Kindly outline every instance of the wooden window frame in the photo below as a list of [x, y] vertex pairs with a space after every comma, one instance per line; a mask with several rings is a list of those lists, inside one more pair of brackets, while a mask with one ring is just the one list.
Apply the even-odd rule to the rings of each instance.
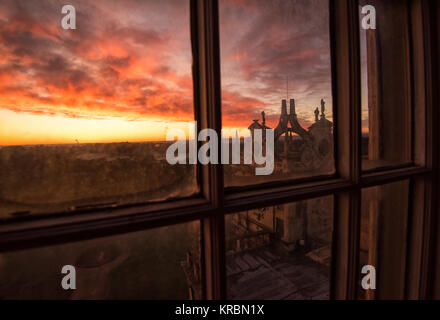
[[[440, 248], [439, 190], [439, 156], [438, 152], [440, 113], [438, 109], [440, 85], [439, 80], [440, 67], [436, 58], [440, 55], [439, 44], [440, 6], [437, 0], [407, 0], [412, 9], [410, 18], [411, 32], [418, 32], [419, 37], [412, 47], [412, 72], [418, 75], [417, 84], [412, 83], [412, 91], [423, 92], [413, 99], [413, 108], [423, 109], [423, 116], [414, 120], [415, 133], [413, 145], [417, 154], [423, 153], [422, 157], [417, 156], [413, 164], [409, 166], [388, 168], [363, 172], [360, 164], [361, 146], [359, 22], [357, 1], [345, 0], [330, 0], [330, 21], [334, 118], [335, 160], [337, 175], [300, 181], [287, 181], [246, 188], [224, 190], [222, 165], [198, 166], [198, 177], [202, 193], [196, 197], [169, 202], [80, 211], [40, 217], [29, 217], [2, 222], [0, 226], [0, 252], [12, 251], [89, 239], [143, 230], [197, 220], [201, 220], [203, 284], [202, 299], [226, 299], [225, 242], [225, 214], [334, 194], [334, 225], [330, 295], [330, 299], [357, 299], [359, 272], [360, 211], [361, 193], [363, 188], [409, 179], [412, 198], [409, 214], [411, 223], [408, 230], [406, 286], [400, 297], [412, 299], [440, 298]], [[221, 93], [218, 0], [190, 0], [191, 14], [191, 34], [194, 60], [193, 67], [195, 116], [200, 128], [211, 128], [221, 133]]]

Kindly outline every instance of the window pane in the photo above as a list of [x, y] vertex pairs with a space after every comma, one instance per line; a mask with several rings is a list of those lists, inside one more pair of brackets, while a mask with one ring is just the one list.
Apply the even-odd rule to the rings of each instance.
[[[406, 244], [408, 217], [409, 185], [409, 181], [403, 181], [376, 187], [367, 188], [362, 191], [361, 224], [360, 251], [360, 268], [367, 265], [375, 266], [376, 272], [376, 290], [364, 290], [360, 284], [359, 295], [360, 299], [404, 299], [406, 254]], [[361, 279], [367, 274], [360, 274]]]
[[76, 17], [76, 29], [63, 29], [61, 24], [63, 1], [32, 0], [26, 1], [4, 0], [0, 5], [0, 218], [33, 213], [62, 211], [92, 206], [112, 206], [193, 195], [198, 192], [194, 165], [170, 165], [165, 158], [167, 148], [166, 133], [168, 128], [187, 128], [187, 121], [194, 121], [193, 103], [192, 60], [190, 36], [189, 1], [164, 0], [130, 1], [79, 0], [74, 2]]
[[376, 29], [363, 30], [362, 23], [366, 14], [360, 13], [361, 65], [362, 100], [362, 130], [363, 134], [362, 143], [362, 168], [366, 170], [385, 166], [406, 164], [412, 161], [411, 150], [412, 129], [411, 124], [411, 85], [408, 14], [407, 1], [378, 0], [372, 1], [360, 1], [360, 10], [365, 5], [371, 5], [375, 7], [376, 13]]
[[271, 300], [278, 300], [329, 299], [329, 291], [333, 221], [333, 196], [320, 198], [242, 212], [226, 216], [226, 246], [227, 250], [226, 261], [228, 288], [228, 299]]
[[[199, 248], [200, 222], [193, 222], [184, 224], [115, 236], [23, 251], [0, 254], [0, 299], [179, 299], [200, 298], [200, 279]], [[76, 270], [76, 290], [65, 290], [61, 287], [62, 279], [67, 275], [61, 273], [63, 265], [73, 265]], [[191, 288], [187, 283], [191, 279]]]
[[[238, 141], [238, 137], [252, 137], [256, 129], [263, 130], [274, 129], [274, 164], [272, 174], [256, 175], [255, 164], [245, 164], [244, 154], [246, 148], [242, 146], [240, 162], [225, 166], [225, 186], [240, 186], [276, 180], [303, 178], [313, 176], [334, 174], [331, 71], [329, 21], [329, 2], [325, 0], [278, 0], [274, 1], [258, 0], [235, 1], [231, 0], [221, 0], [220, 6], [221, 73], [222, 79], [222, 120], [224, 137], [232, 137], [232, 141]], [[245, 144], [245, 140], [241, 139], [240, 144]]]

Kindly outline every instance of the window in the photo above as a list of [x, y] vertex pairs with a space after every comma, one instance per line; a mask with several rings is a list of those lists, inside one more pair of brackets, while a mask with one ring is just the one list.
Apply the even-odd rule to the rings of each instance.
[[[367, 188], [362, 191], [360, 242], [360, 252], [359, 257], [361, 265], [371, 265], [375, 266], [378, 274], [376, 286], [388, 289], [377, 291], [378, 298], [387, 299], [403, 298], [402, 294], [405, 275], [405, 267], [407, 236], [407, 231], [409, 220], [408, 214], [409, 202], [409, 181], [405, 180], [389, 184]], [[361, 295], [367, 295], [370, 299], [374, 292], [361, 290]], [[384, 282], [394, 283], [394, 286], [386, 286]], [[402, 199], [397, 203], [392, 199]]]
[[[0, 277], [1, 299], [158, 299], [187, 299], [200, 297], [200, 283], [201, 279], [199, 257], [199, 234], [200, 226], [199, 221], [126, 234], [33, 249], [16, 251], [11, 253], [1, 254]], [[63, 290], [60, 285], [59, 275], [64, 265], [76, 266], [77, 290]], [[191, 281], [192, 287], [186, 284]]]
[[324, 300], [329, 299], [331, 254], [333, 225], [333, 200], [331, 196], [263, 208], [227, 215], [225, 219], [226, 237], [226, 271], [228, 288], [227, 295], [228, 299], [249, 300], [308, 300], [313, 299]]
[[[408, 14], [409, 8], [404, 2], [382, 1], [360, 1], [360, 6], [369, 5], [374, 5], [377, 13], [377, 29], [361, 30], [361, 49], [362, 121], [362, 169], [367, 170], [374, 168], [409, 164], [412, 160], [412, 154], [411, 145], [412, 137], [411, 90], [410, 51], [410, 42]], [[361, 17], [365, 16], [361, 12]]]
[[1, 218], [101, 207], [108, 207], [191, 196], [199, 192], [195, 166], [172, 166], [164, 158], [170, 142], [166, 142], [167, 127], [188, 129], [187, 121], [194, 121], [191, 42], [190, 33], [189, 1], [156, 1], [138, 2], [77, 1], [75, 7], [77, 18], [77, 30], [64, 30], [60, 25], [62, 2], [19, 1], [2, 1], [0, 63], [2, 79], [0, 87], [0, 214]]
[[[156, 74], [169, 91], [152, 110], [176, 115], [176, 119], [197, 120], [197, 129], [213, 128], [220, 137], [221, 130], [231, 128], [230, 136], [236, 137], [235, 130], [264, 124], [259, 112], [265, 111], [265, 125], [275, 128], [285, 108], [291, 122], [290, 98], [295, 99], [292, 110], [303, 130], [284, 130], [280, 137], [291, 156], [307, 147], [307, 140], [313, 127], [305, 123], [329, 120], [327, 143], [313, 137], [312, 150], [329, 156], [326, 170], [311, 169], [302, 175], [290, 170], [298, 165], [297, 160], [285, 156], [286, 172], [256, 179], [242, 164], [170, 165], [148, 167], [151, 162], [143, 159], [161, 154], [133, 142], [119, 141], [112, 150], [100, 140], [86, 146], [94, 150], [76, 153], [82, 141], [63, 151], [59, 146], [3, 146], [0, 150], [1, 221], [0, 226], [0, 297], [45, 297], [74, 298], [59, 290], [61, 265], [72, 264], [79, 270], [77, 283], [84, 284], [90, 275], [98, 273], [103, 281], [92, 288], [84, 286], [81, 297], [118, 298], [259, 299], [366, 299], [439, 298], [434, 289], [439, 277], [435, 257], [438, 217], [439, 165], [438, 58], [438, 2], [380, 0], [368, 2], [377, 8], [377, 30], [361, 30], [364, 1], [253, 1], [205, 0], [161, 1], [94, 3], [87, 22], [102, 28], [61, 38], [43, 23], [26, 24], [24, 17], [35, 17], [42, 2], [2, 1], [0, 13], [0, 111], [23, 119], [32, 116], [24, 104], [15, 112], [5, 107], [8, 100], [23, 97], [22, 103], [44, 98], [45, 86], [34, 86], [38, 92], [25, 91], [26, 81], [36, 81], [44, 65], [27, 74], [16, 66], [13, 80], [2, 81], [11, 74], [12, 63], [32, 63], [30, 59], [18, 59], [33, 51], [43, 53], [41, 63], [49, 63], [50, 50], [64, 50], [62, 45], [29, 46], [36, 41], [24, 41], [28, 46], [18, 47], [22, 40], [37, 36], [74, 46], [81, 39], [90, 40], [79, 53], [84, 65], [68, 66], [66, 77], [51, 77], [51, 81], [74, 81], [81, 73], [86, 79], [98, 76], [86, 68], [94, 65], [86, 53], [146, 48], [158, 50], [139, 50], [139, 70], [147, 78], [150, 55], [163, 64]], [[362, 265], [376, 266], [378, 288], [374, 292], [362, 289]], [[148, 41], [150, 23], [160, 29], [155, 32], [171, 32], [165, 44]], [[3, 141], [13, 130], [24, 129], [0, 117], [0, 136]], [[29, 265], [50, 267], [40, 280], [27, 281], [34, 274]], [[117, 93], [123, 82], [115, 80], [110, 93], [115, 103], [131, 92]], [[114, 28], [114, 38], [108, 39], [95, 34], [105, 26]], [[79, 156], [93, 162], [79, 168], [68, 159]], [[114, 69], [124, 68], [124, 61], [101, 60]], [[185, 105], [175, 106], [170, 100], [174, 94], [185, 97]], [[124, 292], [112, 290], [112, 284], [134, 284]], [[77, 87], [72, 99], [86, 99], [85, 91]], [[118, 23], [127, 23], [125, 37], [118, 37]], [[117, 47], [94, 46], [105, 38]], [[79, 1], [78, 31], [85, 11]], [[154, 89], [126, 84], [128, 88], [146, 90], [152, 96]], [[83, 110], [99, 114], [98, 104]], [[108, 158], [118, 158], [114, 167], [106, 166]], [[134, 167], [128, 164], [135, 155], [140, 155]], [[60, 199], [66, 189], [70, 192], [70, 199]], [[124, 117], [127, 108], [114, 108]], [[279, 283], [276, 287], [265, 286], [265, 281]], [[100, 21], [89, 17], [102, 13]], [[76, 111], [57, 107], [50, 110]], [[52, 131], [57, 128], [46, 126], [43, 130]], [[110, 273], [113, 281], [104, 283]], [[97, 81], [94, 93], [103, 82]], [[64, 59], [80, 59], [70, 55]]]
[[296, 179], [334, 174], [332, 92], [331, 78], [329, 5], [327, 1], [219, 1], [222, 91], [222, 123], [223, 134], [227, 137], [249, 137], [255, 129], [274, 129], [274, 171], [268, 176], [255, 176], [253, 166], [242, 161], [224, 167], [226, 187], [242, 186], [261, 183], [275, 180]]

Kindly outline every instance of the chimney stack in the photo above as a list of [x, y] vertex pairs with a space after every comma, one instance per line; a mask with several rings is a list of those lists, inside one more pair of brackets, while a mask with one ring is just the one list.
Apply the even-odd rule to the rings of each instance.
[[287, 103], [285, 99], [283, 99], [282, 102], [282, 107], [281, 114], [283, 115], [287, 115]]
[[295, 105], [295, 101], [294, 99], [290, 99], [290, 114], [291, 116], [295, 116], [296, 117]]

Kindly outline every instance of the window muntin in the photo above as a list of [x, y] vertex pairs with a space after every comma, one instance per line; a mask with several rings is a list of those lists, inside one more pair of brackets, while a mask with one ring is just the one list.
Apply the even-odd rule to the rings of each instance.
[[242, 145], [240, 164], [224, 165], [225, 187], [252, 185], [276, 180], [294, 179], [333, 174], [335, 170], [334, 161], [331, 69], [330, 48], [329, 1], [240, 1], [219, 1], [222, 92], [222, 121], [224, 136], [234, 138], [251, 136], [246, 130], [275, 128], [275, 161], [273, 174], [264, 176], [255, 176], [255, 162], [252, 166], [244, 164]]
[[63, 3], [59, 1], [7, 1], [0, 3], [0, 172], [0, 218], [50, 212], [115, 206], [190, 196], [199, 193], [195, 165], [170, 165], [165, 157], [169, 143], [165, 142], [167, 129], [175, 128], [188, 129], [187, 121], [194, 121], [189, 1], [75, 1], [76, 30], [64, 30], [61, 25]]

